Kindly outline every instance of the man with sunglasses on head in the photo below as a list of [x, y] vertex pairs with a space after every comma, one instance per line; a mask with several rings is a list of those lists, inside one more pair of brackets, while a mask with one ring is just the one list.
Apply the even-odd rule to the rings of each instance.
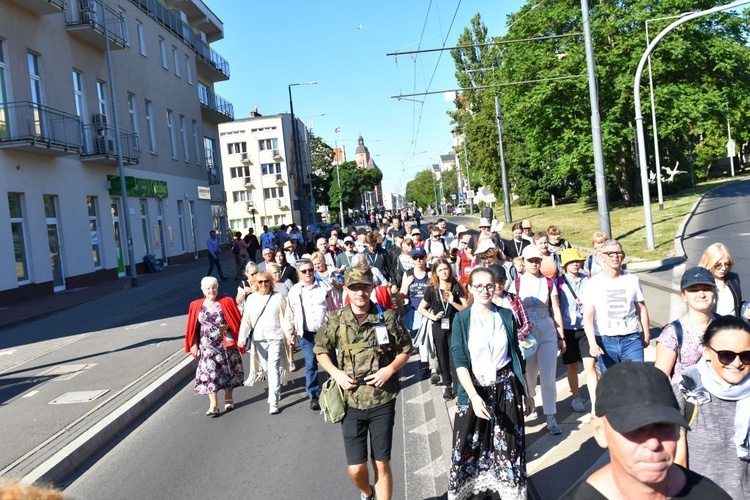
[[298, 340], [304, 356], [306, 374], [305, 387], [312, 410], [321, 410], [318, 402], [320, 391], [320, 385], [318, 381], [318, 365], [313, 349], [316, 334], [323, 324], [327, 311], [336, 309], [335, 304], [339, 303], [335, 295], [335, 289], [329, 284], [315, 278], [314, 266], [311, 260], [303, 258], [297, 261], [299, 280], [290, 290], [287, 297], [288, 306], [284, 318], [284, 331], [287, 336]]
[[356, 254], [354, 246], [354, 239], [350, 236], [346, 236], [343, 240], [343, 244], [344, 250], [336, 256], [336, 263], [335, 267], [341, 270], [348, 270], [352, 268], [352, 257]]
[[591, 356], [597, 358], [601, 374], [618, 363], [625, 361], [644, 362], [644, 349], [650, 342], [649, 316], [639, 278], [624, 271], [622, 265], [625, 254], [621, 245], [617, 240], [609, 239], [602, 244], [601, 253], [603, 260], [603, 270], [588, 280], [582, 301], [584, 308], [583, 313], [584, 329], [590, 348]]

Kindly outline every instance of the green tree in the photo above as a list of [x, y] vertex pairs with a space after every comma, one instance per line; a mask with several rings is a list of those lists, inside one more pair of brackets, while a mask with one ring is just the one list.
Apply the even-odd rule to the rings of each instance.
[[407, 202], [414, 203], [420, 207], [426, 207], [435, 204], [435, 177], [431, 169], [427, 169], [416, 173], [414, 179], [408, 182], [405, 189], [405, 197]]
[[310, 150], [312, 161], [313, 185], [315, 200], [318, 205], [330, 205], [329, 192], [332, 179], [332, 174], [335, 169], [333, 162], [334, 156], [334, 150], [320, 138], [311, 134], [310, 143]]
[[[451, 116], [466, 133], [472, 168], [484, 174], [482, 180], [500, 193], [496, 135], [489, 130], [494, 123], [494, 92], [498, 92], [503, 116], [505, 149], [512, 189], [524, 203], [547, 204], [550, 195], [593, 198], [594, 175], [588, 85], [586, 78], [506, 86], [497, 90], [465, 92]], [[732, 125], [734, 138], [740, 144], [746, 141], [750, 115], [750, 49], [744, 44], [750, 27], [747, 13], [723, 13], [693, 21], [665, 36], [652, 57], [662, 165], [687, 170], [685, 143], [694, 141], [698, 170], [725, 154], [727, 120]], [[634, 106], [632, 88], [635, 69], [645, 48], [645, 20], [720, 5], [719, 0], [664, 0], [658, 3], [642, 0], [593, 3], [590, 15], [596, 59], [604, 155], [610, 196], [626, 203], [634, 203], [639, 181], [634, 146]], [[580, 35], [474, 49], [454, 49], [458, 81], [464, 88], [586, 74], [584, 41]], [[580, 7], [577, 3], [549, 0], [541, 10], [531, 1], [508, 18], [509, 27], [504, 41], [582, 32]], [[463, 32], [460, 44], [481, 42], [487, 31], [477, 16]], [[648, 124], [648, 86], [645, 77], [642, 84], [643, 111]], [[651, 32], [655, 35], [666, 23], [649, 25]], [[491, 67], [491, 71], [471, 71]]]
[[380, 184], [382, 180], [382, 172], [377, 169], [364, 169], [358, 167], [355, 161], [348, 161], [340, 164], [341, 189], [339, 189], [337, 182], [331, 182], [329, 189], [329, 198], [332, 208], [337, 212], [338, 203], [342, 198], [344, 210], [348, 209], [359, 210], [361, 202], [361, 193], [365, 191], [372, 191], [376, 185]]

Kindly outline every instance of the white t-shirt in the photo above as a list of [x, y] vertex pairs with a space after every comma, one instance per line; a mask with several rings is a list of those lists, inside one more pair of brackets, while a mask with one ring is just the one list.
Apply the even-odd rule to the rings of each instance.
[[641, 328], [635, 306], [636, 302], [643, 302], [644, 298], [639, 279], [634, 275], [625, 272], [620, 276], [613, 279], [600, 272], [589, 279], [582, 300], [583, 304], [590, 304], [594, 306], [594, 326], [596, 335], [611, 336], [621, 336], [639, 332]]

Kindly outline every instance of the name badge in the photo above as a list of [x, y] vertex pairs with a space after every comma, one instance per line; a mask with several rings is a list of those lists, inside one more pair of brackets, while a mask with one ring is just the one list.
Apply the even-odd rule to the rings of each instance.
[[441, 329], [444, 330], [449, 330], [450, 328], [450, 321], [448, 318], [444, 317], [442, 318], [441, 319]]
[[377, 340], [379, 345], [387, 345], [390, 343], [388, 333], [385, 324], [379, 324], [374, 327]]

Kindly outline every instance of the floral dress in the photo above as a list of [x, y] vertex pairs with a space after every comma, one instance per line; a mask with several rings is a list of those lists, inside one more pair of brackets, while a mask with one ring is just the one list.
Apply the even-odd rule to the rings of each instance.
[[485, 387], [475, 384], [475, 388], [490, 409], [491, 418], [487, 420], [476, 417], [470, 403], [457, 405], [454, 427], [454, 447], [448, 478], [448, 499], [482, 498], [499, 499], [527, 499], [525, 435], [522, 403], [523, 387], [509, 366], [499, 370], [495, 384]]
[[221, 328], [226, 323], [222, 313], [221, 305], [217, 303], [211, 307], [201, 306], [198, 318], [200, 326], [199, 357], [196, 373], [194, 393], [198, 395], [213, 394], [221, 390], [230, 391], [243, 385], [244, 374], [240, 352], [236, 349], [224, 349]]

